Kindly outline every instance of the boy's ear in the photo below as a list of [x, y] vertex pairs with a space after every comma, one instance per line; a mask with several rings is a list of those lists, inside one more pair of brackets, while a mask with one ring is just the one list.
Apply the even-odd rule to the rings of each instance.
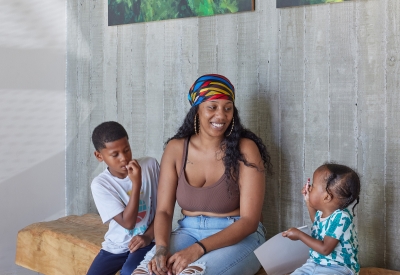
[[101, 162], [103, 161], [103, 157], [102, 157], [101, 153], [96, 150], [95, 149], [94, 154], [95, 156], [98, 161]]

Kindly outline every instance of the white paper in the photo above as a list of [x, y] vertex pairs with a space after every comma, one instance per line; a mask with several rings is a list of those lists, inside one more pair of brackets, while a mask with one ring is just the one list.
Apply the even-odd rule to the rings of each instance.
[[[278, 233], [278, 234], [271, 238], [258, 248], [254, 252], [263, 267], [268, 275], [280, 275], [287, 274], [293, 271], [304, 264], [309, 257], [309, 247], [305, 245], [301, 240], [293, 241], [288, 238], [282, 236], [282, 233]], [[307, 225], [297, 228], [310, 236], [310, 230]]]

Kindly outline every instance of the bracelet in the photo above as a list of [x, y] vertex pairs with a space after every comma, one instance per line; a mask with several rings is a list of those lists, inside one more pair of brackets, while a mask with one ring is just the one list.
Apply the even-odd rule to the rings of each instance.
[[203, 254], [204, 256], [207, 252], [207, 251], [205, 247], [200, 241], [198, 241], [194, 242], [201, 246], [204, 252], [204, 254]]

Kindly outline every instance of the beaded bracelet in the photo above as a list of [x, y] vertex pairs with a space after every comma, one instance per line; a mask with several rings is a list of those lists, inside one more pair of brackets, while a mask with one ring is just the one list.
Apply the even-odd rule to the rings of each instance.
[[194, 242], [201, 246], [204, 252], [204, 254], [203, 254], [204, 256], [207, 252], [207, 251], [205, 247], [200, 241], [198, 241]]

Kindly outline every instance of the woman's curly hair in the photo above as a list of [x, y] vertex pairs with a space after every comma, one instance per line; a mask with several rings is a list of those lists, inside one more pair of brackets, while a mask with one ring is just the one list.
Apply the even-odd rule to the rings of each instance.
[[[234, 126], [230, 135], [232, 124], [232, 122], [224, 134], [224, 138], [220, 145], [220, 149], [224, 152], [224, 157], [222, 158], [225, 168], [225, 173], [228, 178], [238, 179], [239, 175], [239, 167], [240, 161], [244, 163], [247, 166], [258, 169], [256, 164], [248, 162], [240, 150], [240, 138], [247, 138], [255, 142], [258, 148], [263, 161], [263, 165], [269, 174], [272, 174], [272, 165], [269, 154], [266, 149], [266, 147], [258, 136], [251, 131], [242, 126], [236, 106], [234, 106], [234, 111], [233, 115], [234, 121]], [[194, 119], [198, 111], [199, 105], [192, 107], [187, 114], [182, 125], [180, 127], [174, 136], [166, 141], [165, 146], [171, 139], [178, 139], [187, 138], [195, 134], [194, 123]]]

